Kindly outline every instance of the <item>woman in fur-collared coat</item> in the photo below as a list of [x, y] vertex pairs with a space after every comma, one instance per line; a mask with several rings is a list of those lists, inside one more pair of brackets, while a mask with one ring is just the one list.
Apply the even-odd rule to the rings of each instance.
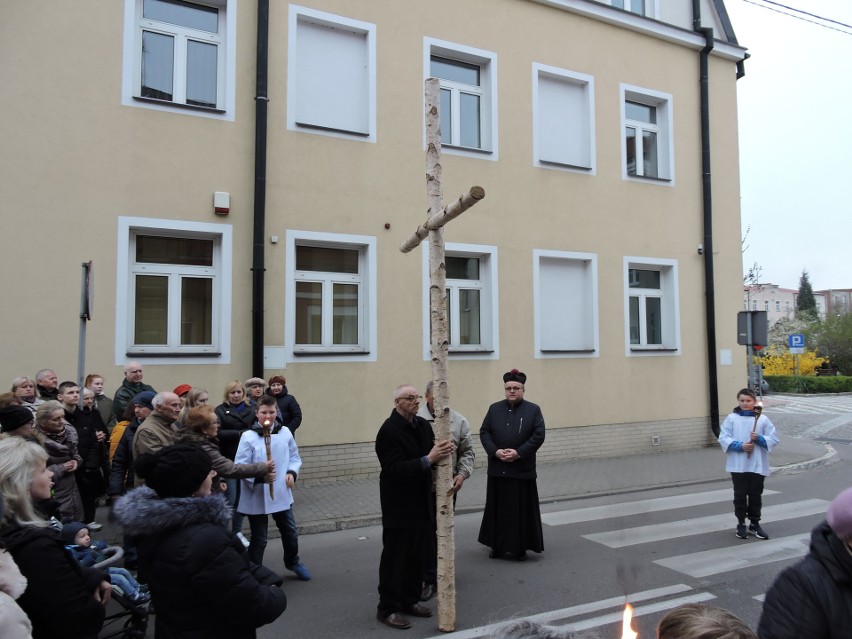
[[58, 516], [63, 523], [84, 520], [83, 504], [74, 473], [81, 469], [82, 461], [78, 451], [78, 433], [65, 419], [65, 411], [61, 403], [55, 400], [49, 400], [40, 405], [36, 413], [36, 430], [39, 441], [48, 453], [49, 458], [47, 464], [53, 475], [54, 486], [53, 491], [59, 510]]
[[189, 444], [175, 444], [150, 455], [142, 455], [135, 461], [135, 471], [146, 480], [146, 485], [132, 490], [116, 502], [113, 513], [127, 534], [134, 537], [138, 545], [138, 571], [147, 578], [153, 602], [156, 607], [155, 635], [157, 639], [252, 639], [256, 637], [256, 629], [275, 620], [286, 609], [286, 597], [280, 588], [281, 578], [266, 568], [252, 564], [241, 542], [229, 532], [230, 509], [221, 495], [210, 495], [213, 475], [211, 458], [200, 446]]

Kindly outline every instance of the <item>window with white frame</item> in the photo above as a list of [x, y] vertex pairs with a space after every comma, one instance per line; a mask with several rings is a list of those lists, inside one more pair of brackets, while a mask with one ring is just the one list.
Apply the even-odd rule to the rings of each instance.
[[756, 300], [752, 300], [752, 310], [757, 310], [758, 301]]
[[169, 109], [191, 108], [213, 117], [233, 116], [234, 68], [235, 0], [125, 0], [125, 37], [123, 103]]
[[553, 168], [576, 169], [593, 172], [595, 163], [594, 134], [594, 80], [591, 76], [549, 66], [533, 63], [533, 109], [534, 165]]
[[646, 11], [652, 10], [653, 0], [610, 0], [611, 6], [622, 9], [640, 15], [649, 15]]
[[290, 4], [289, 20], [287, 129], [372, 141], [376, 140], [376, 25]]
[[497, 146], [496, 123], [496, 53], [426, 38], [425, 43], [424, 77], [437, 77], [440, 81], [440, 121], [442, 146], [452, 153], [473, 154], [489, 151], [496, 159]]
[[230, 291], [231, 227], [227, 225], [194, 223], [138, 218], [119, 218], [119, 264], [126, 263], [126, 278], [118, 277], [117, 307], [127, 309], [117, 316], [117, 359], [122, 362], [127, 355], [139, 356], [229, 357], [230, 321]]
[[672, 124], [672, 95], [622, 84], [621, 88], [622, 128], [622, 148], [624, 177], [631, 178], [651, 179], [671, 182], [674, 178]]
[[597, 285], [597, 256], [592, 254], [556, 251], [535, 250], [533, 255], [534, 263], [533, 283], [534, 287], [534, 300], [535, 348], [537, 357], [580, 357], [599, 356], [599, 344]]
[[331, 361], [327, 355], [354, 356], [369, 355], [375, 343], [375, 237], [288, 231], [287, 279], [288, 287], [286, 294], [287, 309], [286, 338], [287, 353], [302, 360], [307, 357], [321, 356], [323, 361]]
[[780, 312], [781, 308], [780, 307], [780, 300], [776, 300], [775, 303], [775, 310], [776, 312]]
[[679, 311], [677, 293], [677, 262], [673, 260], [646, 260], [642, 258], [625, 258], [625, 304], [627, 347], [627, 353], [663, 351], [667, 352], [679, 350]]
[[[445, 256], [446, 278], [446, 311], [448, 320], [449, 350], [453, 355], [492, 356], [496, 350], [495, 342], [497, 314], [496, 275], [497, 247], [447, 243]], [[428, 247], [424, 245], [423, 255], [425, 348], [428, 354], [431, 329], [429, 318], [429, 270]]]

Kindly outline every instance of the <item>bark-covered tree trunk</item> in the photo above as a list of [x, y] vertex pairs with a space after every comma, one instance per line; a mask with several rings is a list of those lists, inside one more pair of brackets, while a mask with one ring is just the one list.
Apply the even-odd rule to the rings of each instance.
[[[431, 361], [435, 415], [434, 429], [436, 442], [450, 439], [450, 423], [448, 377], [448, 319], [446, 315], [446, 274], [443, 226], [429, 230]], [[438, 561], [438, 626], [440, 631], [449, 632], [455, 629], [456, 614], [455, 608], [454, 517], [451, 491], [453, 480], [451, 458], [446, 458], [438, 464], [436, 490]], [[443, 213], [443, 202], [441, 176], [440, 118], [438, 106], [440, 91], [438, 79], [430, 78], [426, 80], [426, 126], [427, 142], [426, 165], [427, 190], [430, 219], [435, 218]]]

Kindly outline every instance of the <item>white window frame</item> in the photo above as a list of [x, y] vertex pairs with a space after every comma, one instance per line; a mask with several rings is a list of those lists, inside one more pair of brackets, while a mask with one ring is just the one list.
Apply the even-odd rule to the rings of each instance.
[[[377, 274], [376, 237], [370, 236], [291, 230], [286, 231], [285, 283], [285, 335], [284, 362], [334, 362], [377, 361]], [[319, 280], [359, 284], [359, 343], [355, 345], [296, 345], [296, 281]], [[313, 272], [302, 274], [296, 270], [296, 246], [319, 246], [333, 248], [357, 249], [359, 253], [359, 275], [354, 279], [348, 274], [322, 274]]]
[[[496, 246], [461, 243], [445, 243], [445, 256], [475, 257], [480, 259], [480, 277], [478, 284], [471, 286], [468, 280], [447, 280], [447, 295], [453, 295], [452, 288], [463, 284], [465, 288], [479, 288], [481, 292], [480, 297], [481, 341], [480, 345], [450, 345], [449, 352], [451, 359], [499, 359], [499, 295], [497, 283], [498, 279], [498, 250]], [[429, 247], [427, 242], [423, 242], [421, 250], [423, 282], [422, 286], [423, 324], [423, 356], [426, 361], [431, 359], [431, 336], [430, 307]], [[452, 335], [459, 336], [458, 317], [448, 319], [456, 324]], [[451, 304], [451, 314], [459, 307]]]
[[[480, 66], [480, 76], [479, 95], [481, 95], [480, 110], [480, 137], [482, 145], [480, 149], [452, 144], [442, 144], [442, 152], [453, 155], [458, 155], [495, 161], [499, 159], [498, 155], [497, 78], [497, 53], [428, 37], [424, 37], [424, 81], [431, 76], [431, 56], [436, 56]], [[444, 79], [440, 79], [441, 86], [457, 93], [461, 87]], [[423, 131], [424, 149], [426, 146], [426, 131], [424, 120]], [[469, 85], [463, 85], [466, 91], [470, 91]], [[452, 122], [458, 122], [460, 117], [456, 116]]]
[[644, 0], [645, 7], [643, 12], [633, 9], [634, 5], [638, 8], [643, 0], [623, 0], [624, 7], [615, 7], [613, 0], [603, 0], [615, 8], [637, 15], [653, 18], [659, 15], [658, 0]]
[[[595, 122], [594, 95], [594, 76], [533, 62], [532, 67], [533, 145], [533, 166], [582, 173], [592, 175], [596, 174]], [[579, 125], [575, 125], [577, 117], [575, 113], [566, 113], [564, 123], [555, 130], [551, 127], [543, 108], [542, 80], [559, 83], [572, 94], [578, 90], [581, 96], [580, 107], [582, 111]], [[574, 145], [574, 149], [566, 152], [562, 158], [545, 158], [544, 140], [556, 139], [566, 145]], [[572, 99], [573, 95], [560, 97]]]
[[[124, 0], [124, 17], [122, 83], [122, 105], [164, 111], [186, 115], [231, 121], [235, 118], [236, 70], [236, 32], [237, 0], [190, 0], [196, 4], [216, 7], [219, 11], [219, 33], [216, 39], [218, 45], [217, 82], [217, 108], [212, 108], [141, 97], [141, 40], [143, 27], [142, 10], [142, 0]], [[162, 24], [163, 29], [151, 28], [144, 29], [187, 35], [187, 30], [181, 27]], [[176, 50], [176, 85], [181, 72], [185, 77], [185, 66], [181, 67], [182, 52]], [[185, 84], [179, 92], [176, 86], [176, 96], [185, 95]]]
[[[551, 358], [591, 358], [600, 356], [598, 287], [598, 259], [596, 254], [590, 253], [534, 249], [533, 254], [534, 341], [535, 357], [540, 359]], [[554, 320], [554, 315], [559, 312], [553, 302], [548, 296], [552, 291], [544, 291], [542, 269], [543, 262], [563, 262], [566, 267], [571, 268], [573, 277], [579, 274], [580, 286], [576, 288], [576, 282], [564, 282], [568, 288], [564, 290], [566, 298], [570, 298], [570, 312], [575, 315], [571, 320], [582, 326], [581, 334], [576, 336], [561, 336], [555, 339], [560, 344], [554, 344], [554, 338], [548, 335], [547, 324]]]
[[[287, 100], [287, 130], [376, 143], [376, 25], [370, 23], [291, 4], [289, 10]], [[365, 103], [359, 106], [364, 109], [364, 128], [346, 127], [333, 121], [335, 111], [343, 99], [330, 93], [357, 79], [354, 74], [344, 75], [322, 83], [314, 88], [322, 94], [313, 97], [308, 107], [303, 101], [308, 97], [300, 95], [299, 84], [300, 67], [306, 74], [305, 61], [299, 58], [299, 24], [312, 27], [320, 27], [339, 31], [341, 35], [363, 37], [367, 64], [366, 74]], [[328, 109], [327, 113], [314, 113], [309, 119], [300, 115], [300, 109]]]
[[[671, 94], [626, 84], [620, 84], [620, 137], [622, 164], [622, 177], [626, 180], [674, 186], [675, 182], [673, 114], [673, 98]], [[628, 171], [627, 150], [625, 131], [628, 126], [637, 128], [637, 172], [643, 168], [639, 155], [642, 151], [641, 138], [641, 130], [651, 130], [657, 133], [658, 166], [659, 176], [630, 175]], [[626, 115], [626, 105], [628, 101], [655, 107], [657, 114], [657, 124], [653, 125], [628, 119]]]
[[[138, 358], [146, 364], [229, 364], [231, 357], [231, 315], [233, 246], [231, 225], [180, 221], [176, 220], [119, 216], [118, 221], [116, 285], [116, 318], [115, 365], [123, 365], [129, 357]], [[155, 265], [134, 268], [135, 256], [133, 251], [135, 235], [156, 235], [208, 239], [215, 240], [214, 265], [206, 270], [210, 271], [213, 279], [213, 345], [209, 347], [189, 346], [135, 346], [131, 343], [134, 332], [135, 313], [134, 306], [135, 276], [146, 270], [158, 274], [164, 272]], [[197, 271], [199, 267], [185, 267], [190, 274]], [[169, 271], [179, 270], [184, 267], [168, 266]]]
[[[623, 264], [624, 282], [624, 305], [625, 351], [627, 356], [668, 356], [681, 354], [678, 272], [678, 261], [673, 259], [625, 256]], [[662, 345], [630, 344], [630, 297], [642, 297], [652, 296], [661, 298]], [[630, 269], [655, 270], [660, 272], [660, 289], [646, 289], [630, 288], [629, 273]], [[644, 305], [640, 303], [640, 312], [644, 314]], [[645, 335], [643, 330], [643, 341]]]

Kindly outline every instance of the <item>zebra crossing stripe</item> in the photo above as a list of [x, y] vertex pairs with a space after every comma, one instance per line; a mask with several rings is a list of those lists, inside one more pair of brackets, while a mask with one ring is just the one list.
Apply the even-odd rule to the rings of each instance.
[[[717, 515], [649, 525], [606, 532], [582, 535], [587, 539], [613, 548], [617, 548], [660, 541], [729, 529], [733, 532], [736, 523], [732, 512], [721, 515]], [[769, 521], [778, 521], [825, 513], [829, 502], [819, 499], [810, 499], [762, 508], [763, 519]]]
[[[726, 489], [666, 497], [649, 499], [632, 502], [625, 502], [609, 505], [566, 510], [544, 514], [541, 518], [543, 523], [550, 526], [555, 526], [629, 516], [645, 513], [723, 502], [729, 502], [732, 498], [731, 489]], [[763, 495], [778, 494], [777, 491], [765, 490]]]
[[692, 577], [699, 578], [768, 563], [799, 558], [807, 554], [811, 533], [797, 535], [764, 541], [743, 542], [742, 547], [748, 546], [747, 552], [732, 552], [729, 547], [681, 555], [655, 560], [654, 563]]
[[[623, 609], [626, 599], [620, 596], [529, 616], [505, 620], [485, 626], [444, 634], [437, 635], [428, 639], [470, 639], [489, 635], [495, 630], [508, 622], [523, 619], [545, 624], [551, 624], [555, 621], [615, 608]], [[683, 584], [675, 584], [673, 585], [630, 594], [628, 601], [633, 604], [692, 591], [690, 586]], [[618, 612], [618, 619], [621, 619], [622, 612]], [[713, 598], [709, 593], [703, 593], [708, 595]]]
[[[633, 617], [637, 617], [673, 609], [681, 605], [691, 603], [700, 603], [717, 598], [710, 592], [699, 592], [694, 594], [687, 596], [634, 608]], [[617, 612], [564, 625], [558, 627], [563, 630], [572, 631], [581, 631], [621, 622], [623, 618], [623, 611]]]

